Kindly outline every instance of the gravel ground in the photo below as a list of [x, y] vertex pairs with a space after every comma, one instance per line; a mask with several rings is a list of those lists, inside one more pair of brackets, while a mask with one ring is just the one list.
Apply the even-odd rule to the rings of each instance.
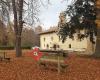
[[[15, 57], [15, 53], [11, 52], [10, 52], [9, 56], [11, 57], [11, 61], [9, 62], [4, 61], [0, 61], [0, 80], [100, 80], [100, 59], [91, 58], [87, 57], [81, 57], [74, 54], [71, 54], [66, 58], [65, 63], [69, 65], [68, 66], [66, 70], [66, 72], [63, 72], [59, 74], [58, 75], [57, 71], [47, 70], [49, 69], [45, 70], [38, 67], [36, 62], [34, 62], [34, 60], [30, 57], [24, 54], [23, 57], [19, 58], [17, 58]], [[28, 53], [27, 51], [23, 53]]]

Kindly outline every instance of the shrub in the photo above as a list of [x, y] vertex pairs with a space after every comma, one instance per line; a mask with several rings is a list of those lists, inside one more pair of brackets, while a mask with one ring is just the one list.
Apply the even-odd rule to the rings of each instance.
[[14, 46], [0, 46], [0, 50], [10, 50], [14, 49]]
[[[11, 50], [15, 49], [15, 46], [0, 46], [0, 50]], [[31, 46], [22, 46], [21, 49], [31, 49]]]

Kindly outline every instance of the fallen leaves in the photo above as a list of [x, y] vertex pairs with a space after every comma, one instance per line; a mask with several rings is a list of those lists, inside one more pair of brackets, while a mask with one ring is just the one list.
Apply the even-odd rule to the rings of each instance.
[[24, 57], [18, 58], [15, 57], [13, 52], [13, 54], [10, 54], [10, 55], [12, 58], [10, 62], [6, 63], [7, 62], [1, 62], [0, 60], [0, 80], [100, 80], [100, 59], [87, 58], [83, 57], [76, 56], [75, 54], [73, 55], [70, 54], [68, 58], [66, 58], [66, 63], [68, 64], [67, 71], [64, 73], [62, 73], [58, 74], [57, 71], [56, 71], [41, 69], [37, 66], [37, 64], [32, 58], [27, 56], [28, 55], [24, 55]]

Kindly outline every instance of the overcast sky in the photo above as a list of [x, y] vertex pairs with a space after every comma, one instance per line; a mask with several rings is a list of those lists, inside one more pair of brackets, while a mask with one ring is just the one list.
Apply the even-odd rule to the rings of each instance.
[[49, 5], [44, 7], [42, 5], [40, 9], [40, 15], [39, 13], [40, 22], [42, 23], [38, 23], [43, 26], [44, 29], [47, 29], [52, 26], [57, 26], [59, 20], [59, 16], [60, 12], [64, 11], [66, 8], [69, 3], [70, 5], [70, 0], [67, 2], [65, 1], [67, 0], [50, 0], [50, 4]]

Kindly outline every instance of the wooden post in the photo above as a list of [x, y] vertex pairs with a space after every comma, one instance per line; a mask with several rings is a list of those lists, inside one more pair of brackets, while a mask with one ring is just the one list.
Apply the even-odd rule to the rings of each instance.
[[6, 52], [4, 52], [4, 60], [6, 57]]
[[59, 58], [60, 54], [58, 52], [58, 75], [60, 72], [60, 56]]

